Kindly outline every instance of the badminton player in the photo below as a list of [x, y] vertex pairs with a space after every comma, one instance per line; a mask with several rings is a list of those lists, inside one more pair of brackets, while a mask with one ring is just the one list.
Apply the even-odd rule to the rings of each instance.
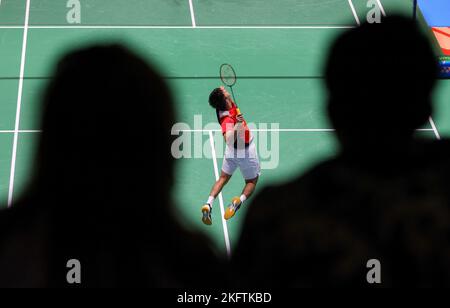
[[252, 135], [243, 116], [229, 94], [224, 87], [220, 87], [213, 90], [209, 97], [209, 102], [210, 106], [216, 109], [217, 117], [222, 129], [222, 133], [226, 143], [226, 149], [220, 177], [213, 186], [206, 204], [202, 208], [203, 215], [202, 220], [205, 225], [212, 225], [212, 219], [211, 214], [214, 201], [219, 194], [230, 179], [238, 167], [245, 181], [245, 186], [240, 196], [234, 197], [225, 212], [224, 217], [227, 220], [231, 219], [240, 208], [245, 201], [252, 195], [256, 187], [260, 173], [260, 165]]

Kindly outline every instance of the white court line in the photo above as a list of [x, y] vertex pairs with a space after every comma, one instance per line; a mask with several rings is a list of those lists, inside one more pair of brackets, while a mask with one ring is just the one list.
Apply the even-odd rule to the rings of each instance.
[[[258, 132], [333, 132], [336, 130], [332, 129], [255, 129], [251, 131]], [[191, 129], [193, 130], [176, 130], [172, 131], [175, 133], [184, 132], [201, 132], [205, 133], [214, 132], [221, 132], [221, 129], [213, 130]], [[42, 130], [19, 130], [18, 133], [42, 133]], [[0, 134], [16, 133], [16, 131], [14, 130], [0, 130]], [[437, 130], [434, 128], [424, 128], [422, 129], [418, 129], [415, 131], [430, 131], [434, 132]], [[434, 126], [434, 122], [432, 122], [433, 124]]]
[[8, 200], [8, 207], [11, 207], [14, 189], [15, 170], [16, 164], [17, 149], [19, 132], [20, 122], [21, 107], [23, 91], [24, 76], [26, 57], [28, 30], [30, 11], [30, 1], [32, 0], [27, 0], [26, 4], [25, 21], [24, 29], [23, 34], [23, 39], [21, 60], [20, 75], [18, 93], [16, 115], [15, 124], [13, 145], [12, 154], [12, 158], [10, 174], [10, 178]]
[[[231, 256], [231, 247], [228, 232], [227, 223], [225, 219], [224, 218], [224, 213], [225, 215], [222, 193], [220, 193], [219, 196], [219, 201], [221, 213], [222, 224], [223, 226], [224, 236], [228, 258], [232, 257]], [[215, 149], [214, 140], [212, 131], [209, 131], [209, 135], [211, 148], [214, 167], [215, 176], [217, 181], [219, 178], [219, 171], [217, 163], [217, 157]]]
[[196, 23], [194, 10], [192, 0], [189, 0], [189, 4], [191, 17], [192, 25], [193, 28], [196, 28]]
[[[195, 27], [191, 26], [108, 26], [104, 25], [100, 26], [51, 26], [42, 25], [38, 26], [29, 26], [28, 29], [52, 29], [56, 30], [75, 29], [81, 30], [82, 29], [88, 30], [90, 29], [94, 30], [123, 29], [186, 29], [191, 30]], [[206, 29], [204, 30], [212, 29], [210, 30], [219, 29], [243, 29], [241, 30], [250, 29], [262, 29], [260, 30], [268, 29], [279, 30], [286, 29], [348, 29], [355, 28], [355, 26], [327, 26], [322, 26], [196, 26], [195, 29]], [[23, 29], [23, 26], [0, 26], [0, 29]]]
[[356, 10], [352, 1], [353, 0], [348, 0], [348, 2], [349, 4], [355, 19], [359, 27], [360, 24], [361, 26], [361, 23], [357, 14]]
[[[21, 130], [17, 131], [17, 133], [42, 133], [42, 131], [38, 130]], [[14, 130], [0, 130], [0, 134], [16, 133], [16, 131]]]
[[[332, 132], [335, 130], [333, 129], [251, 129], [252, 131], [257, 132]], [[184, 130], [174, 130], [173, 132], [177, 133], [178, 132], [202, 132], [206, 133], [213, 132], [221, 132], [221, 130], [219, 129], [213, 130], [193, 129], [191, 130], [188, 129]]]
[[433, 131], [435, 135], [438, 140], [441, 140], [441, 137], [438, 131], [434, 121], [430, 115], [429, 120], [429, 121], [432, 127], [432, 131]]
[[379, 7], [381, 11], [383, 16], [386, 17], [386, 13], [383, 6], [381, 2], [381, 0], [376, 0]]
[[[334, 129], [250, 129], [254, 132], [333, 132], [336, 130]], [[187, 129], [185, 130], [176, 130], [172, 131], [175, 133], [184, 132], [200, 132], [204, 133], [217, 132], [221, 132], [220, 128], [216, 130], [211, 130], [193, 129], [191, 130]], [[437, 132], [435, 129], [431, 128], [425, 128], [421, 129], [417, 129], [416, 131], [432, 131], [436, 133]]]

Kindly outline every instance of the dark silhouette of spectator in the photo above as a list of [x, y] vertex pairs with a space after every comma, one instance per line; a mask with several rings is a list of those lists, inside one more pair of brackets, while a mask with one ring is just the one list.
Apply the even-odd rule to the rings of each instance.
[[215, 285], [219, 261], [206, 238], [192, 231], [185, 230], [175, 218], [170, 193], [173, 182], [174, 162], [170, 151], [171, 141], [170, 129], [175, 120], [174, 108], [168, 87], [158, 73], [138, 56], [120, 45], [92, 47], [70, 53], [59, 62], [55, 75], [45, 93], [43, 104], [42, 134], [39, 141], [37, 155], [34, 161], [35, 171], [30, 187], [22, 199], [9, 210], [0, 212], [0, 286], [13, 287], [68, 287], [66, 276], [69, 270], [66, 266], [70, 258], [81, 261], [81, 287], [195, 287]]
[[290, 183], [279, 186], [268, 187], [261, 191], [250, 206], [239, 243], [232, 260], [235, 278], [244, 286], [369, 286], [366, 277], [369, 270], [367, 263], [371, 258], [381, 261], [381, 286], [450, 286], [450, 188], [450, 146], [448, 141], [420, 138], [415, 131], [427, 124], [432, 111], [431, 96], [437, 74], [436, 60], [429, 42], [415, 23], [405, 17], [393, 16], [384, 19], [382, 24], [364, 24], [339, 36], [331, 48], [326, 66], [326, 83], [329, 94], [327, 108], [329, 117], [340, 143], [340, 151], [336, 157], [320, 164]]

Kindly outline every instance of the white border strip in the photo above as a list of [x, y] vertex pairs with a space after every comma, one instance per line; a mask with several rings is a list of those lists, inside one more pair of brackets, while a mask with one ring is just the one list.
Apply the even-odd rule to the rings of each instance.
[[24, 75], [26, 59], [27, 43], [28, 34], [28, 30], [30, 11], [30, 1], [32, 0], [27, 0], [26, 4], [25, 21], [23, 35], [23, 40], [21, 60], [20, 75], [18, 93], [16, 114], [14, 134], [10, 175], [9, 191], [8, 198], [8, 207], [11, 207], [14, 189], [14, 185], [16, 162], [18, 140], [20, 124], [21, 107], [23, 91]]
[[196, 28], [196, 22], [194, 10], [192, 0], [189, 0], [189, 4], [191, 17], [192, 25], [193, 28]]
[[[225, 243], [228, 257], [229, 259], [231, 256], [231, 247], [228, 232], [227, 223], [225, 219], [224, 218], [224, 213], [225, 215], [222, 193], [220, 193], [219, 196], [219, 202], [220, 206], [222, 223], [223, 227]], [[217, 181], [219, 178], [219, 171], [217, 163], [217, 157], [215, 149], [213, 134], [213, 131], [210, 130], [209, 133], [210, 142], [214, 167], [215, 176]]]
[[348, 0], [348, 2], [352, 11], [354, 17], [356, 21], [358, 26], [362, 24], [361, 23], [357, 14], [356, 10], [352, 1], [353, 0]]

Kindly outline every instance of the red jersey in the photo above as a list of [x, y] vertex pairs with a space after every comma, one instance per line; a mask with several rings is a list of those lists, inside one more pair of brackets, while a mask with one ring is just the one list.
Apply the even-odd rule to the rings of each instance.
[[[233, 102], [232, 108], [226, 111], [217, 111], [217, 115], [219, 122], [221, 126], [223, 135], [228, 131], [232, 131], [234, 130], [234, 126], [238, 123], [237, 118], [237, 107]], [[242, 123], [243, 127], [245, 131], [244, 136], [245, 140], [245, 144], [248, 145], [251, 141], [251, 132], [245, 120]]]

